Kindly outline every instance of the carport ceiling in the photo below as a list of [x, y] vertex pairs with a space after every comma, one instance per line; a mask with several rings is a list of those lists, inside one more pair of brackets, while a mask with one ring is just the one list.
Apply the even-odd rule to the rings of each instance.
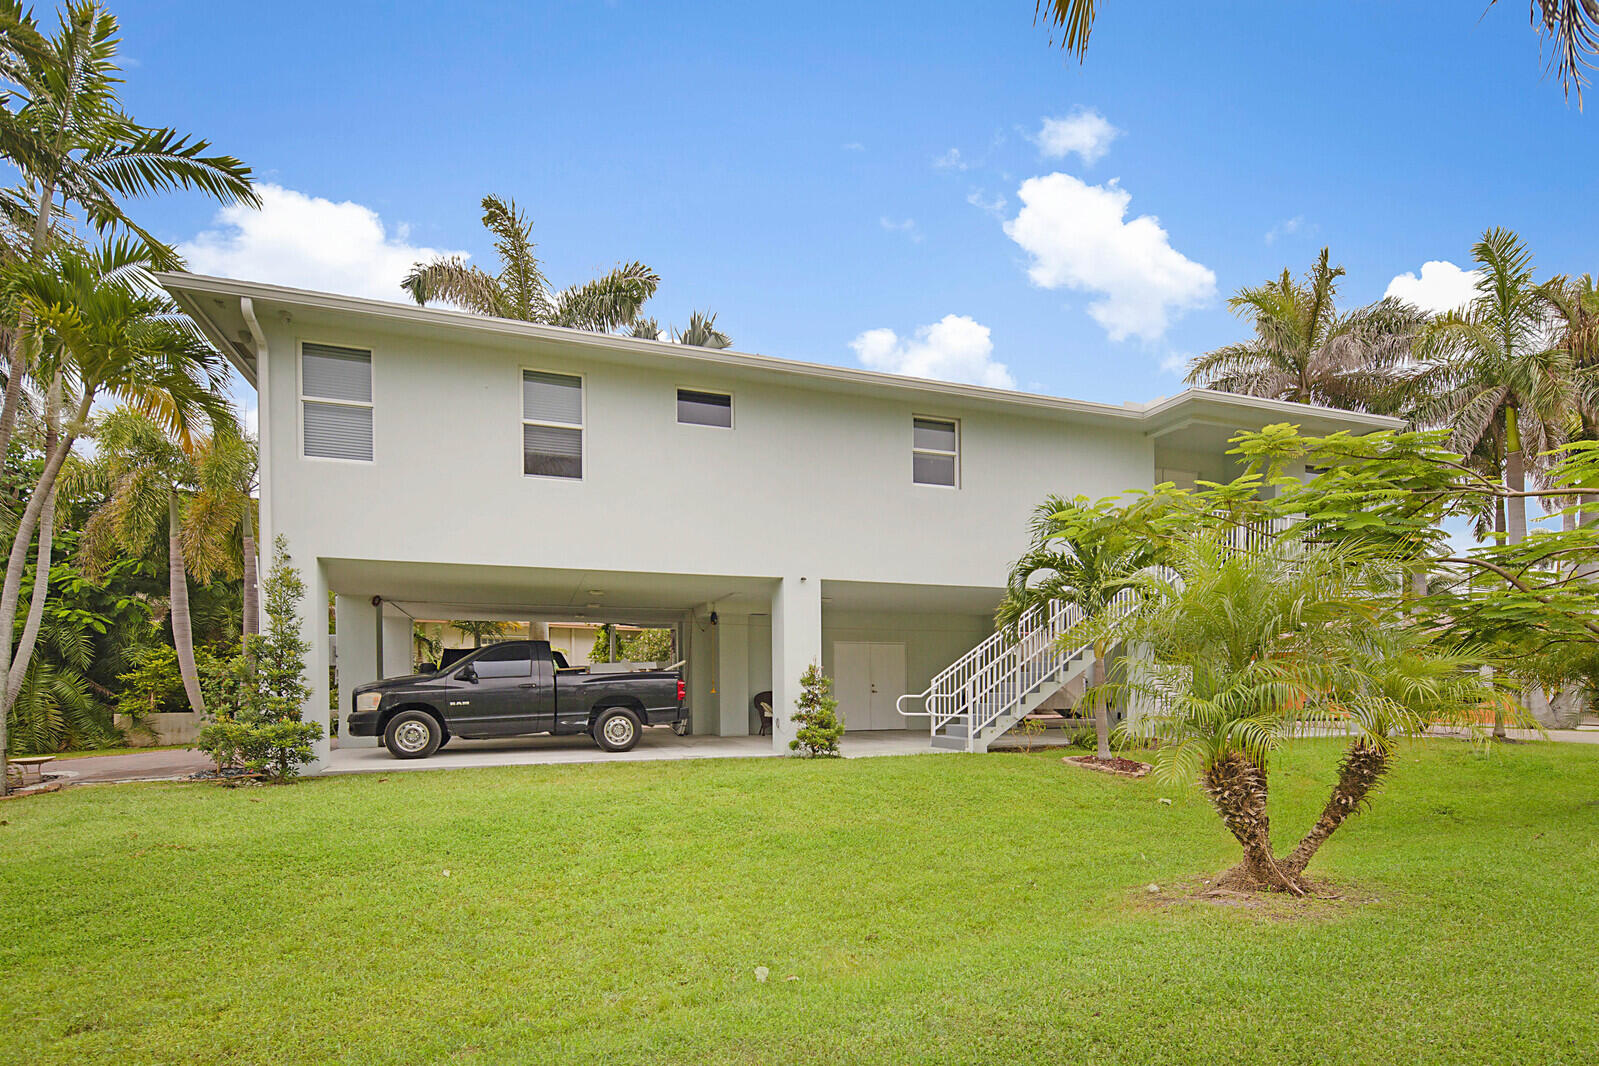
[[335, 593], [365, 598], [376, 595], [414, 614], [447, 611], [453, 617], [485, 616], [515, 618], [548, 616], [624, 620], [623, 614], [640, 617], [680, 613], [708, 605], [718, 609], [739, 609], [754, 613], [769, 610], [775, 582], [770, 579], [713, 575], [671, 574], [333, 559], [325, 561], [330, 586]]
[[904, 612], [932, 614], [991, 615], [1003, 596], [1003, 589], [980, 587], [919, 585], [909, 584], [824, 580], [822, 588], [823, 606], [827, 611]]

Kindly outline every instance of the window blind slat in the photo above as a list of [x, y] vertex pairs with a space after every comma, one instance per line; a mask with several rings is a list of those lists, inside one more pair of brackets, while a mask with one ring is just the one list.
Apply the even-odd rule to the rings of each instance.
[[582, 379], [575, 376], [529, 371], [524, 371], [523, 401], [524, 405], [523, 419], [580, 425], [582, 421]]
[[956, 452], [956, 429], [954, 424], [949, 422], [925, 419], [914, 419], [913, 448], [949, 452]]
[[732, 428], [732, 399], [729, 395], [680, 389], [677, 394], [678, 423]]
[[956, 483], [956, 462], [953, 456], [917, 453], [913, 454], [913, 481], [918, 484], [946, 486], [953, 487]]
[[524, 474], [531, 475], [582, 478], [582, 430], [524, 424]]
[[306, 456], [372, 461], [373, 457], [372, 428], [372, 408], [320, 403], [308, 400], [304, 402], [304, 450]]
[[302, 392], [307, 397], [368, 403], [372, 401], [371, 380], [371, 355], [368, 351], [307, 343], [302, 346]]

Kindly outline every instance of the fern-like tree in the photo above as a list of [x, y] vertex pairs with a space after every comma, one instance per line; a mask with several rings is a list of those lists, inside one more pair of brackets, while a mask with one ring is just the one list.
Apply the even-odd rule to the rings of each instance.
[[1351, 312], [1341, 313], [1336, 306], [1337, 283], [1344, 270], [1330, 264], [1330, 251], [1326, 247], [1303, 279], [1294, 279], [1286, 269], [1277, 280], [1240, 290], [1228, 303], [1233, 312], [1251, 324], [1253, 339], [1228, 345], [1202, 355], [1192, 363], [1186, 380], [1191, 384], [1243, 394], [1351, 410], [1387, 410], [1398, 401], [1398, 373], [1410, 354], [1411, 343], [1426, 321], [1425, 313], [1397, 299], [1387, 298]]
[[1132, 590], [1155, 560], [1153, 541], [1128, 522], [1124, 513], [1110, 500], [1091, 502], [1082, 497], [1071, 500], [1050, 496], [1034, 510], [1031, 548], [1011, 566], [1005, 597], [995, 615], [1000, 628], [1015, 634], [1021, 621], [1030, 612], [1049, 611], [1054, 604], [1067, 604], [1079, 610], [1081, 621], [1066, 634], [1067, 641], [1087, 640], [1093, 648], [1088, 692], [1097, 735], [1096, 758], [1111, 759], [1106, 659], [1117, 638], [1115, 605], [1118, 597]]
[[599, 277], [558, 291], [553, 290], [535, 253], [531, 221], [518, 210], [514, 201], [490, 194], [482, 199], [482, 223], [492, 234], [501, 269], [495, 274], [469, 264], [461, 256], [443, 256], [415, 265], [400, 285], [417, 304], [444, 303], [478, 314], [608, 333], [632, 324], [659, 284], [659, 276], [643, 263], [634, 260]]
[[1548, 292], [1534, 282], [1532, 255], [1523, 241], [1510, 230], [1497, 228], [1487, 231], [1471, 252], [1481, 272], [1476, 296], [1464, 310], [1443, 315], [1429, 325], [1415, 345], [1420, 367], [1408, 387], [1414, 398], [1413, 418], [1420, 426], [1450, 429], [1449, 446], [1466, 455], [1487, 444], [1502, 464], [1507, 497], [1507, 537], [1515, 545], [1527, 535], [1526, 498], [1514, 494], [1526, 492], [1526, 475], [1535, 458], [1561, 443], [1575, 402], [1572, 355], [1556, 337]]

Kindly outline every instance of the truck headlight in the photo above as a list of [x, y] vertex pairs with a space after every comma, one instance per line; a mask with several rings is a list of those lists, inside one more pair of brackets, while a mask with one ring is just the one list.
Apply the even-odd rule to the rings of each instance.
[[359, 712], [368, 712], [377, 710], [381, 701], [381, 692], [370, 692], [357, 694], [355, 698], [355, 709]]

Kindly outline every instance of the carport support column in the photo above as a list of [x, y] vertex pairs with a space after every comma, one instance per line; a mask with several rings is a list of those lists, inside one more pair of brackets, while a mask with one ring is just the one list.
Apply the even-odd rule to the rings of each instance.
[[[340, 748], [376, 746], [376, 738], [350, 737], [347, 727], [351, 704], [351, 692], [359, 685], [378, 680], [377, 655], [378, 638], [376, 615], [370, 597], [337, 595], [334, 600], [337, 677], [339, 702], [335, 717], [339, 721]], [[389, 672], [389, 663], [385, 646], [384, 673]]]
[[814, 576], [782, 577], [773, 598], [772, 617], [772, 643], [773, 739], [774, 751], [783, 754], [790, 752], [789, 743], [795, 736], [795, 727], [791, 719], [800, 690], [800, 678], [812, 663], [820, 665], [822, 658], [821, 612], [821, 578]]
[[[330, 717], [329, 704], [330, 637], [328, 619], [329, 583], [320, 560], [295, 555], [293, 564], [301, 573], [306, 593], [300, 604], [301, 634], [308, 646], [305, 658], [305, 680], [311, 692], [302, 709], [302, 720], [322, 725], [322, 737], [313, 744], [314, 760], [303, 767], [302, 774], [320, 774], [326, 767], [330, 751], [328, 729]], [[375, 628], [371, 623], [372, 610], [369, 602], [352, 613], [368, 619], [368, 632]], [[369, 650], [374, 646], [369, 642], [365, 647], [354, 649], [357, 655], [372, 659]]]
[[[388, 677], [398, 677], [413, 673], [413, 660], [414, 652], [412, 619], [394, 608], [385, 606], [382, 624], [383, 676]], [[372, 743], [378, 743], [374, 737]]]
[[749, 617], [721, 614], [716, 629], [718, 664], [716, 676], [718, 680], [718, 736], [745, 736], [749, 734], [749, 709], [752, 695], [749, 683]]

